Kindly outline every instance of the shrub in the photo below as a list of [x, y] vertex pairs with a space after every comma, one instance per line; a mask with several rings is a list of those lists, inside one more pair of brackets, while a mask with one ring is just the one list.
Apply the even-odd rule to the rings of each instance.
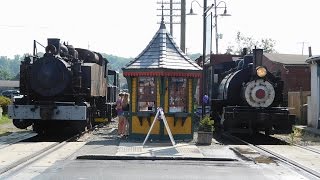
[[11, 100], [9, 98], [2, 96], [0, 96], [0, 105], [3, 109], [3, 113], [6, 114], [7, 110], [7, 106], [11, 103]]
[[[2, 124], [10, 123], [11, 121], [8, 117], [7, 115], [4, 115], [0, 118], [0, 126]], [[0, 134], [2, 133], [0, 132]], [[1, 131], [1, 130], [0, 130]]]
[[0, 96], [0, 106], [4, 108], [4, 107], [8, 106], [11, 102], [12, 101], [8, 98], [3, 96]]
[[200, 121], [199, 127], [199, 131], [212, 132], [213, 130], [213, 124], [214, 124], [211, 119], [210, 116], [206, 115], [208, 116], [206, 116], [202, 119]]

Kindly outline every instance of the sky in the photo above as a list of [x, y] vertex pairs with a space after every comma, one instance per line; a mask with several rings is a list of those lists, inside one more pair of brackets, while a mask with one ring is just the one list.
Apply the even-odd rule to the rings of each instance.
[[[6, 0], [0, 2], [0, 56], [12, 57], [16, 54], [32, 53], [34, 39], [46, 46], [46, 38], [58, 38], [76, 47], [83, 48], [124, 57], [136, 57], [148, 44], [159, 28], [161, 10], [156, 10], [162, 7], [154, 0], [57, 0]], [[225, 53], [227, 46], [235, 45], [236, 32], [240, 32], [246, 36], [259, 40], [263, 38], [270, 38], [276, 41], [276, 52], [287, 54], [302, 54], [302, 42], [305, 42], [304, 54], [308, 54], [307, 47], [311, 46], [314, 54], [320, 54], [320, 41], [319, 26], [317, 21], [320, 14], [317, 12], [320, 4], [320, 0], [225, 0], [228, 12], [233, 16], [225, 17], [218, 17], [218, 33], [223, 34], [223, 38], [219, 40], [219, 53]], [[202, 53], [202, 8], [197, 4], [193, 2], [193, 10], [200, 15], [186, 17], [186, 42], [187, 54], [196, 53]], [[180, 43], [180, 25], [174, 25], [173, 36], [178, 46]], [[186, 0], [186, 11], [189, 12], [192, 0]], [[212, 4], [215, 0], [208, 0], [208, 5]], [[223, 9], [218, 9], [218, 14], [223, 13]], [[200, 5], [203, 5], [203, 0], [199, 0]]]

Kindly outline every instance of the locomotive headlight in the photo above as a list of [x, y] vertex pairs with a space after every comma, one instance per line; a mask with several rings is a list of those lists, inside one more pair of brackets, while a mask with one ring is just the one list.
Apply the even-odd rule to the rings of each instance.
[[262, 78], [266, 76], [267, 72], [266, 68], [262, 67], [263, 66], [258, 66], [256, 69], [257, 75]]

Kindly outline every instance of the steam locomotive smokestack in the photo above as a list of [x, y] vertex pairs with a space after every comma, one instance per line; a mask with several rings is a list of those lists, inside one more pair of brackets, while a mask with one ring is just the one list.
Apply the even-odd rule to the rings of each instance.
[[308, 47], [309, 55], [310, 58], [312, 55], [312, 51], [311, 47]]
[[242, 55], [243, 56], [247, 55], [247, 48], [243, 48]]
[[256, 71], [256, 67], [261, 66], [262, 66], [263, 50], [264, 49], [253, 49], [253, 69], [254, 73]]
[[57, 55], [60, 55], [60, 39], [54, 38], [48, 38], [48, 47], [53, 46], [56, 48], [56, 52], [53, 54]]

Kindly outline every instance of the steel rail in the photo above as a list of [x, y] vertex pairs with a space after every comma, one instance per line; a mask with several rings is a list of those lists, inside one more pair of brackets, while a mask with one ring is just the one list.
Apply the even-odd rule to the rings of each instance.
[[38, 151], [31, 154], [30, 155], [18, 160], [7, 166], [1, 169], [0, 170], [0, 179], [4, 178], [5, 179], [9, 178], [9, 177], [28, 166], [29, 165], [39, 160], [48, 155], [54, 151], [63, 147], [67, 143], [75, 140], [79, 138], [85, 134], [96, 128], [96, 126], [89, 130], [86, 130], [71, 137], [65, 140], [58, 142], [55, 143]]
[[269, 154], [273, 156], [282, 162], [283, 162], [296, 168], [304, 171], [307, 172], [313, 176], [320, 178], [320, 173], [313, 170], [298, 163], [283, 156], [279, 154], [265, 148], [259, 145], [255, 145], [245, 141], [237, 137], [233, 136], [229, 134], [224, 134], [223, 136], [231, 140], [236, 142], [240, 142], [246, 145], [247, 145], [253, 149], [259, 152], [261, 152]]
[[315, 153], [320, 154], [320, 150], [315, 149], [311, 147], [302, 146], [300, 145], [295, 144], [293, 145], [302, 149], [310, 151]]

